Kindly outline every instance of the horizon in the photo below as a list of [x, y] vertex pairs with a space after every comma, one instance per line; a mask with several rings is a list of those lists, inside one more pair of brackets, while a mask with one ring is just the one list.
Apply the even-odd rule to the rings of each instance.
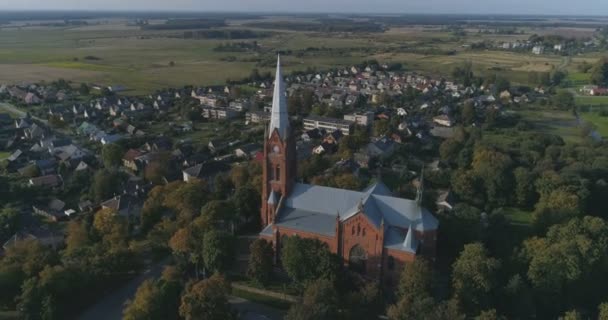
[[132, 0], [128, 1], [114, 0], [108, 0], [101, 4], [95, 1], [85, 0], [23, 0], [18, 3], [8, 2], [0, 5], [0, 12], [104, 12], [111, 13], [120, 12], [215, 13], [284, 14], [354, 14], [377, 15], [401, 15], [405, 14], [428, 15], [482, 15], [569, 16], [608, 16], [608, 2], [593, 0], [580, 0], [575, 4], [567, 0], [515, 0], [507, 2], [499, 0], [489, 0], [482, 2], [474, 0], [464, 0], [457, 2], [449, 0], [409, 0], [405, 3], [398, 0], [378, 0], [372, 5], [360, 0], [335, 0], [331, 1], [317, 0], [310, 0], [304, 4], [299, 2], [274, 0], [258, 0], [254, 1], [236, 0], [225, 0], [221, 2], [216, 2], [189, 0], [175, 0], [170, 2], [163, 0]]

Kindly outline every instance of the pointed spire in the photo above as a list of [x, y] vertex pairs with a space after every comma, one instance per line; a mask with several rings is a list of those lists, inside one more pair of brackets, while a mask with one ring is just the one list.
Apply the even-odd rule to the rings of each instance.
[[414, 253], [416, 252], [416, 247], [415, 240], [413, 237], [413, 232], [411, 224], [410, 227], [409, 226], [403, 245], [403, 247], [407, 250]]
[[418, 206], [421, 206], [423, 197], [424, 181], [424, 167], [423, 165], [421, 172], [419, 184], [417, 191], [416, 198], [416, 202]]
[[277, 56], [277, 66], [274, 86], [273, 99], [269, 132], [269, 138], [275, 129], [277, 129], [281, 138], [282, 139], [286, 139], [289, 131], [289, 124], [287, 106], [287, 102], [285, 94], [285, 86], [283, 80], [280, 60], [280, 56]]

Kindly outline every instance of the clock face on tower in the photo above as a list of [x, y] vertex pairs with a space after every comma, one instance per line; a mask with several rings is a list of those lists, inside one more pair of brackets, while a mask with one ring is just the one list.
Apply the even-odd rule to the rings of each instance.
[[273, 152], [275, 153], [279, 153], [280, 151], [280, 149], [278, 145], [274, 145], [273, 148]]

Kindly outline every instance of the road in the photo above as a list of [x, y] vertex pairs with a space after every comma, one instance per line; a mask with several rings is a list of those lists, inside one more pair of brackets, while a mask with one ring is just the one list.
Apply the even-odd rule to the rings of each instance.
[[[0, 102], [0, 109], [3, 109], [10, 113], [17, 115], [20, 117], [25, 117], [27, 113], [11, 104], [3, 102]], [[32, 118], [45, 124], [49, 123], [48, 122], [47, 120], [32, 116]]]
[[140, 285], [147, 279], [154, 278], [158, 278], [161, 274], [167, 262], [163, 261], [146, 270], [143, 274], [131, 280], [125, 285], [103, 298], [94, 305], [90, 307], [76, 319], [83, 320], [107, 320], [122, 319], [122, 312], [124, 304], [127, 300], [132, 298]]
[[[125, 302], [134, 296], [139, 286], [147, 279], [160, 277], [167, 261], [163, 261], [146, 270], [143, 274], [131, 280], [122, 287], [111, 293], [86, 310], [76, 319], [81, 320], [118, 320], [122, 319], [122, 311]], [[248, 320], [281, 320], [284, 316], [284, 312], [279, 310], [236, 297], [230, 297], [229, 301], [235, 309], [239, 311], [241, 315], [241, 319]]]

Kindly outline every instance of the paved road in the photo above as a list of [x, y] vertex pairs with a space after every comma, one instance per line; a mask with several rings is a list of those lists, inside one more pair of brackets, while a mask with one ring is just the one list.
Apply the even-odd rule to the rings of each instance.
[[[111, 293], [86, 310], [76, 319], [81, 320], [118, 320], [122, 319], [122, 311], [125, 302], [133, 297], [141, 283], [147, 279], [160, 277], [167, 261], [163, 261], [146, 270], [143, 274], [131, 280], [121, 288]], [[252, 302], [238, 297], [230, 297], [229, 301], [242, 315], [241, 319], [246, 320], [282, 320], [285, 314], [283, 311]]]
[[108, 295], [89, 308], [76, 319], [83, 320], [118, 320], [122, 319], [122, 312], [124, 304], [127, 300], [132, 298], [140, 285], [147, 279], [160, 277], [167, 262], [164, 261], [146, 270], [143, 274], [129, 281], [127, 284]]

